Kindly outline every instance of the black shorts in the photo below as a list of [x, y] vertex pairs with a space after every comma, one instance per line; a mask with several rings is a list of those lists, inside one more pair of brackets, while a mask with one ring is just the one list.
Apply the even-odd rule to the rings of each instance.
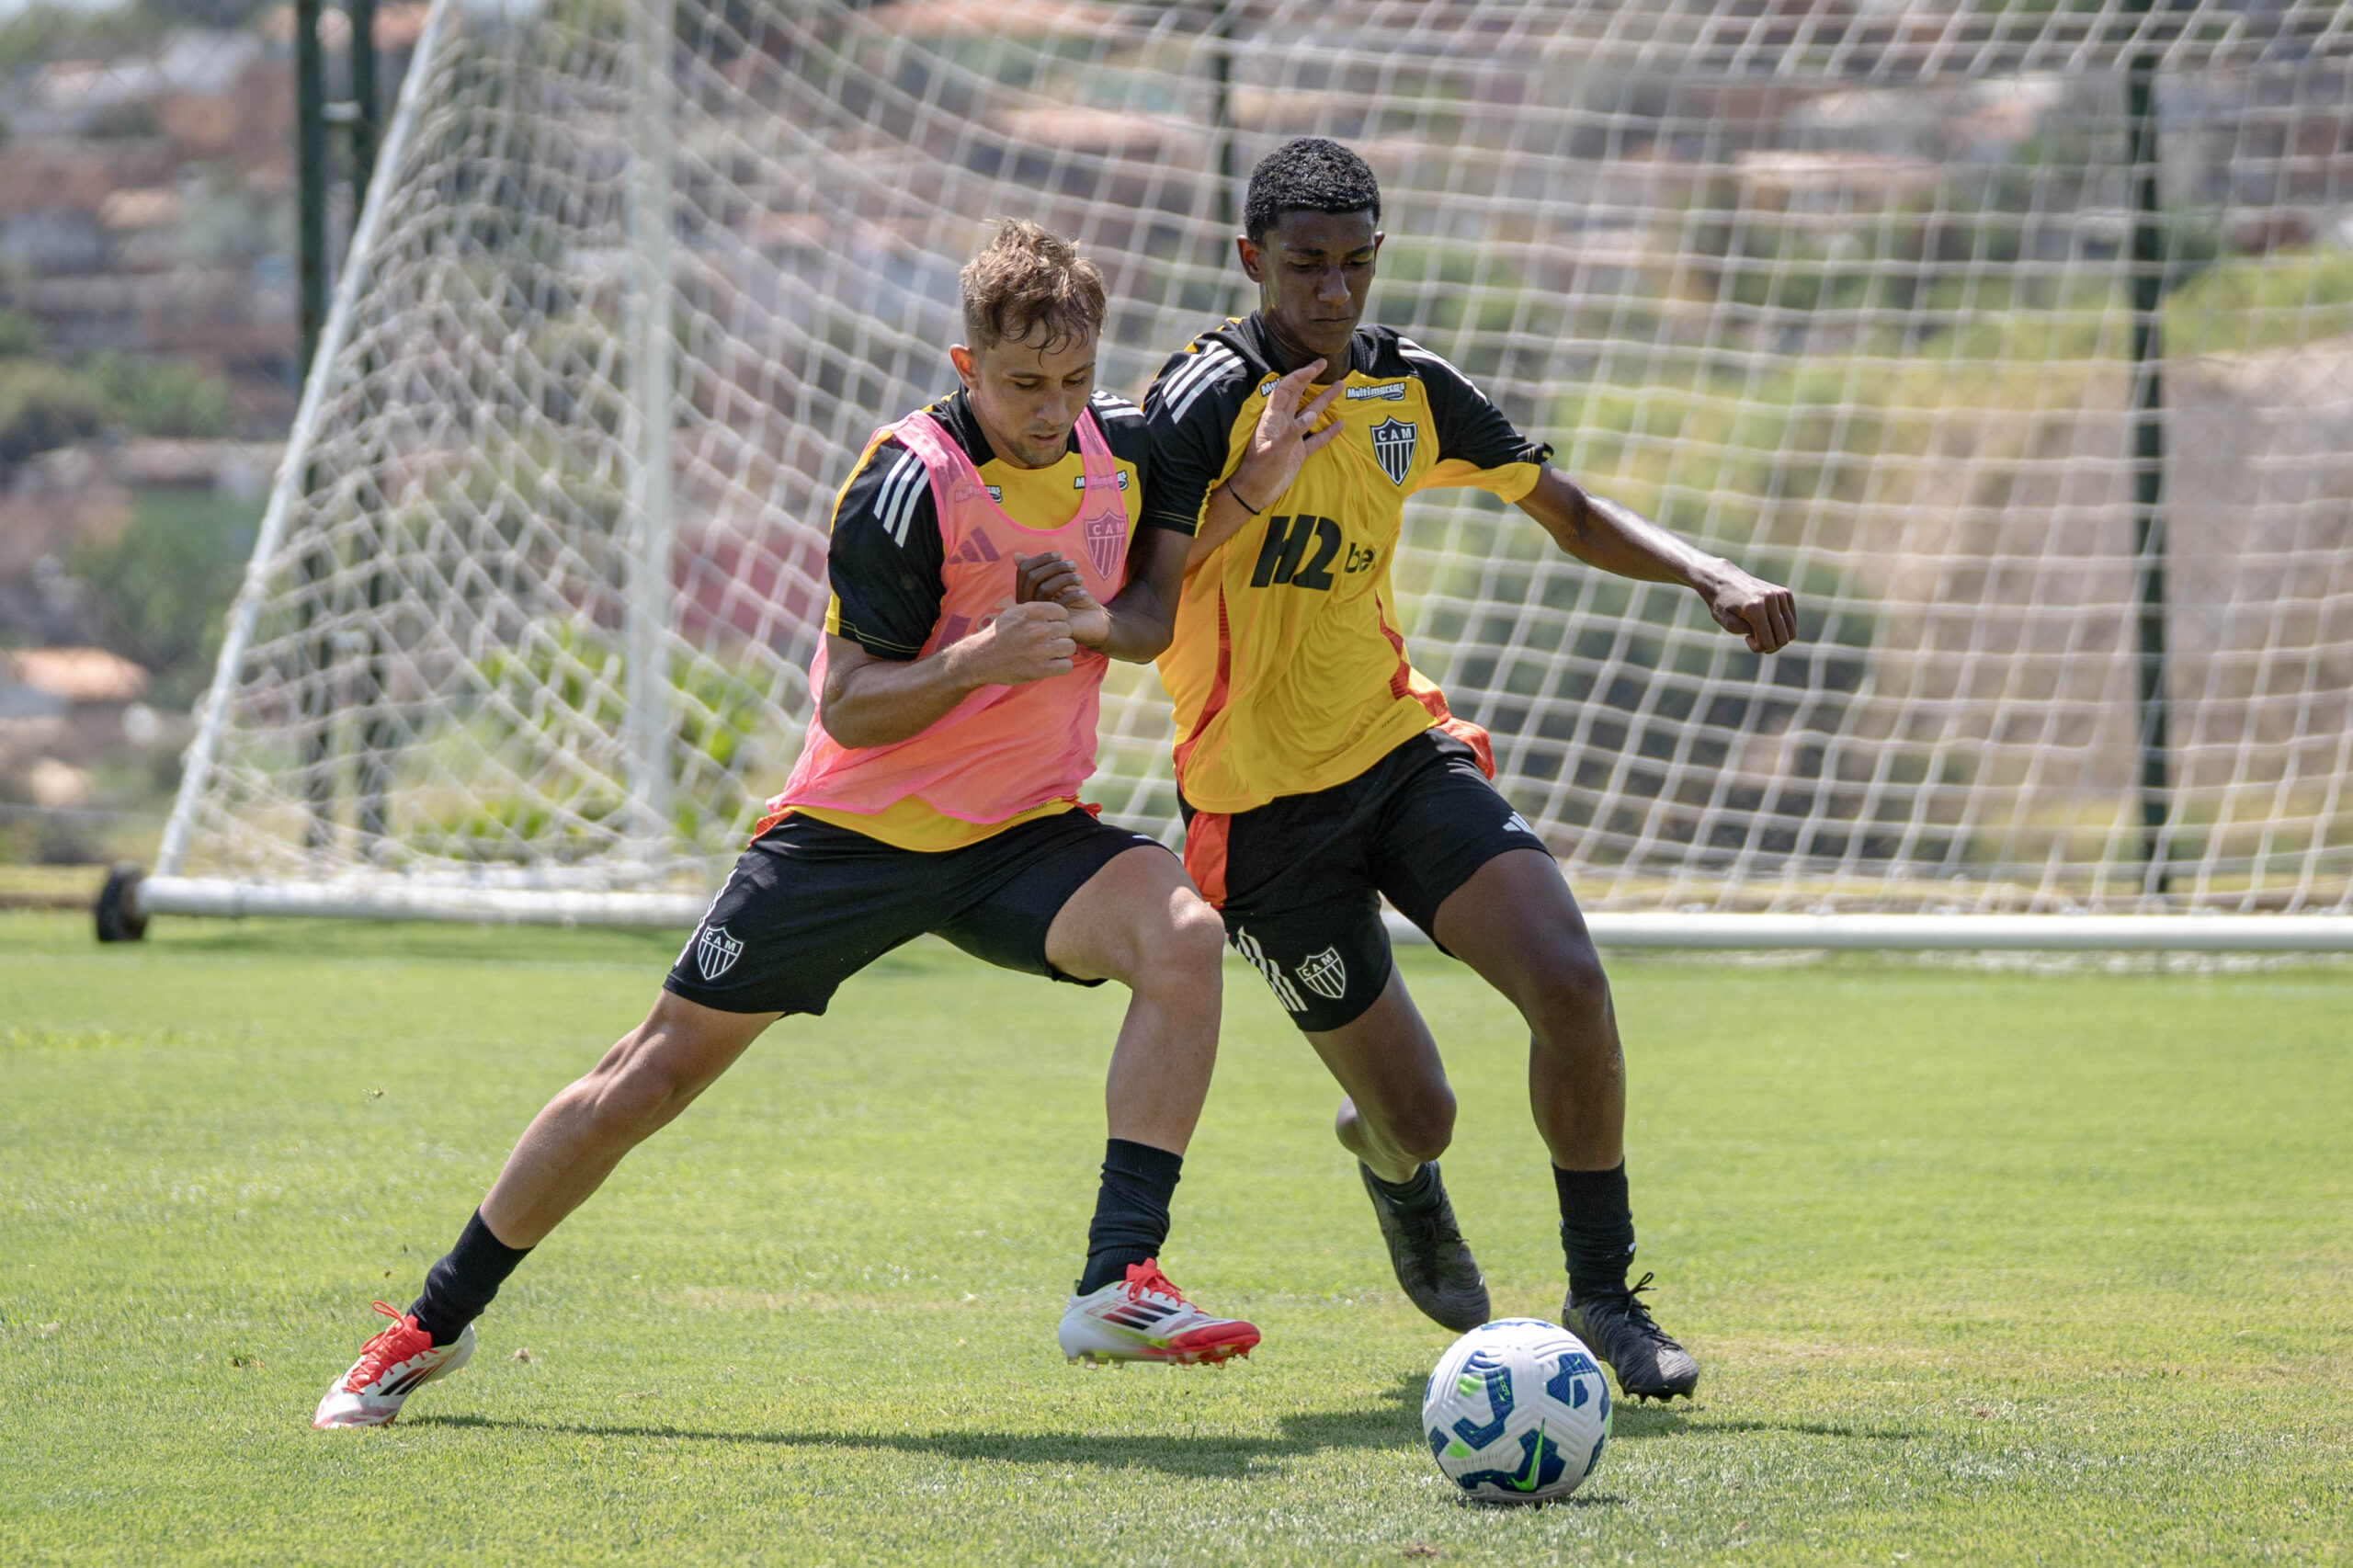
[[1379, 903], [1382, 895], [1434, 941], [1437, 908], [1486, 862], [1507, 850], [1546, 847], [1531, 827], [1490, 784], [1470, 745], [1433, 729], [1394, 748], [1357, 778], [1324, 790], [1282, 798], [1230, 817], [1185, 809], [1188, 870], [1224, 917], [1229, 943], [1261, 973], [1300, 1029], [1320, 1033], [1352, 1022], [1381, 995], [1394, 963]]
[[1047, 960], [1044, 944], [1052, 920], [1072, 896], [1110, 860], [1134, 847], [1161, 846], [1149, 837], [1101, 823], [1075, 807], [1066, 813], [1025, 823], [963, 848], [938, 852], [909, 851], [804, 814], [790, 815], [747, 847], [665, 982], [665, 989], [702, 1006], [731, 1013], [824, 1013], [837, 987], [858, 971], [919, 935], [930, 932], [997, 966], [1071, 982]]

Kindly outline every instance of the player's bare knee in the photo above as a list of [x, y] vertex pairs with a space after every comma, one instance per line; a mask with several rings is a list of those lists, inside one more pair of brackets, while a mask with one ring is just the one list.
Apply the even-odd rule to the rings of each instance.
[[1133, 965], [1134, 990], [1184, 1005], [1216, 1008], [1222, 997], [1223, 925], [1220, 915], [1198, 896], [1188, 892], [1171, 898], [1166, 918], [1142, 942]]
[[1597, 1045], [1610, 1035], [1606, 1024], [1610, 1015], [1610, 987], [1599, 957], [1589, 943], [1580, 942], [1563, 947], [1549, 956], [1522, 998], [1522, 1009], [1534, 1034], [1557, 1048], [1571, 1049], [1586, 1040]]
[[1221, 988], [1225, 933], [1222, 918], [1204, 901], [1190, 892], [1179, 895], [1173, 907], [1169, 944], [1172, 966], [1180, 971], [1186, 983], [1215, 995]]
[[663, 1126], [699, 1092], [701, 1082], [680, 1071], [672, 1058], [667, 1037], [650, 1028], [641, 1030], [627, 1049], [615, 1052], [585, 1080], [591, 1119], [598, 1134], [607, 1140], [633, 1142]]

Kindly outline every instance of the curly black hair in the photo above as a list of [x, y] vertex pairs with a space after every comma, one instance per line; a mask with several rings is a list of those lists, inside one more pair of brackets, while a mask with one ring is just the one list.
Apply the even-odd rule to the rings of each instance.
[[1259, 243], [1284, 213], [1297, 210], [1336, 214], [1370, 210], [1377, 225], [1381, 215], [1381, 194], [1373, 173], [1361, 157], [1345, 145], [1326, 138], [1297, 138], [1274, 150], [1257, 164], [1248, 183], [1244, 213], [1244, 230], [1253, 243]]

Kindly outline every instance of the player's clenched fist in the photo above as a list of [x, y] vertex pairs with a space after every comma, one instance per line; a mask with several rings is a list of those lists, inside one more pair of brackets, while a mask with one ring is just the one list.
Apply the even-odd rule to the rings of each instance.
[[1762, 653], [1775, 653], [1793, 640], [1797, 633], [1793, 595], [1789, 590], [1730, 567], [1722, 580], [1707, 585], [1702, 591], [1712, 617], [1727, 631], [1745, 637], [1750, 650]]
[[1031, 601], [1004, 608], [993, 621], [954, 645], [948, 655], [960, 679], [973, 686], [1021, 684], [1071, 673], [1077, 646], [1071, 637], [1068, 613], [1059, 604]]
[[1345, 392], [1345, 378], [1336, 381], [1311, 402], [1302, 403], [1315, 377], [1323, 371], [1327, 361], [1318, 358], [1280, 378], [1271, 390], [1247, 453], [1225, 484], [1247, 510], [1263, 511], [1288, 489], [1308, 457], [1337, 437], [1344, 427], [1338, 420], [1318, 433], [1312, 429]]
[[1080, 645], [1100, 649], [1110, 635], [1110, 613], [1087, 591], [1076, 567], [1059, 553], [1050, 551], [1035, 556], [1016, 555], [1016, 603], [1044, 602], [1061, 605], [1069, 619], [1069, 635]]

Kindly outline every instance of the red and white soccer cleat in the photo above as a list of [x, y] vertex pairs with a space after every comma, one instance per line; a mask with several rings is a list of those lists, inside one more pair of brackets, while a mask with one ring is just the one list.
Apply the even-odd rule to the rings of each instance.
[[1180, 1365], [1219, 1364], [1233, 1357], [1245, 1357], [1260, 1340], [1259, 1331], [1248, 1322], [1215, 1318], [1196, 1309], [1163, 1273], [1154, 1259], [1128, 1267], [1125, 1280], [1069, 1301], [1058, 1332], [1059, 1344], [1068, 1360], [1094, 1363], [1142, 1361]]
[[407, 1396], [426, 1383], [462, 1369], [474, 1350], [476, 1336], [470, 1324], [452, 1344], [436, 1348], [414, 1318], [380, 1301], [373, 1303], [376, 1311], [394, 1322], [366, 1343], [356, 1364], [332, 1385], [317, 1407], [312, 1425], [318, 1429], [389, 1425], [396, 1418]]

